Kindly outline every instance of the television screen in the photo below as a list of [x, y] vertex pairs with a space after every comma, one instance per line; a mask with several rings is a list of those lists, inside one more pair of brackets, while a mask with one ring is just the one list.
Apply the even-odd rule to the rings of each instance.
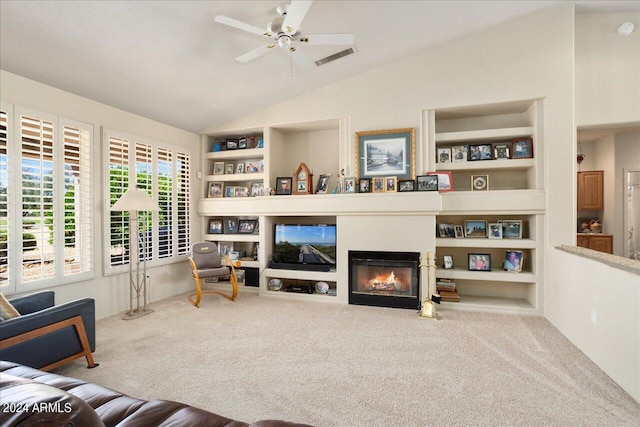
[[336, 265], [336, 225], [330, 224], [300, 225], [290, 224], [275, 224], [274, 258], [283, 263], [316, 264], [323, 264]]

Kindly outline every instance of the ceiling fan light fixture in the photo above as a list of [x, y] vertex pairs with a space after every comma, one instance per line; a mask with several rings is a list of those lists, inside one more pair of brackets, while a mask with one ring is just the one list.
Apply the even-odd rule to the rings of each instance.
[[280, 35], [277, 40], [280, 48], [288, 50], [291, 49], [291, 38], [287, 35]]

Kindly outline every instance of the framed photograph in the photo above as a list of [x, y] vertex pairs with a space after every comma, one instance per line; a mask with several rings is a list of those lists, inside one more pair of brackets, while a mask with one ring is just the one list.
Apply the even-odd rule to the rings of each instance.
[[462, 146], [457, 146], [451, 147], [452, 154], [451, 152], [452, 163], [453, 162], [465, 162], [467, 161], [468, 153], [468, 145], [464, 145]]
[[235, 197], [235, 186], [231, 186], [229, 185], [225, 187], [225, 196], [223, 197]]
[[469, 145], [468, 150], [468, 161], [488, 160], [492, 160], [492, 144], [480, 144], [478, 145]]
[[438, 183], [438, 191], [444, 192], [453, 191], [453, 182], [452, 175], [450, 171], [439, 171], [437, 172], [427, 172], [427, 175], [436, 175]]
[[234, 164], [232, 163], [230, 163], [225, 165], [225, 174], [233, 174], [234, 172]]
[[319, 176], [318, 181], [315, 192], [319, 194], [326, 194], [328, 190], [329, 184], [330, 179], [332, 174], [324, 174]]
[[494, 159], [510, 159], [511, 157], [511, 143], [496, 143], [494, 144], [493, 145], [493, 155]]
[[487, 238], [487, 220], [465, 220], [465, 238]]
[[276, 180], [276, 195], [291, 195], [292, 193], [292, 177], [277, 177]]
[[464, 229], [462, 225], [454, 225], [454, 230], [455, 238], [464, 238]]
[[220, 175], [224, 174], [224, 169], [225, 165], [224, 162], [215, 162], [214, 165], [213, 174], [216, 175]]
[[346, 193], [355, 193], [356, 191], [356, 178], [354, 177], [345, 177], [343, 180], [343, 192]]
[[522, 251], [518, 250], [507, 250], [505, 256], [505, 260], [503, 265], [503, 269], [510, 272], [522, 272], [522, 267], [523, 260], [524, 255]]
[[408, 180], [404, 180], [404, 179], [398, 181], [398, 191], [401, 192], [411, 192], [415, 191], [415, 180], [412, 179]]
[[491, 254], [484, 254], [468, 253], [468, 271], [491, 271]]
[[385, 178], [381, 177], [374, 177], [372, 180], [372, 191], [375, 193], [380, 193], [385, 191]]
[[502, 224], [502, 237], [505, 239], [522, 239], [522, 226], [523, 222], [520, 220], [503, 220], [499, 222]]
[[417, 191], [438, 191], [438, 175], [431, 174], [429, 175], [421, 175], [416, 178], [417, 184]]
[[209, 221], [208, 230], [208, 234], [222, 234], [223, 230], [223, 223], [221, 219], [210, 219]]
[[240, 162], [236, 164], [235, 174], [240, 174], [244, 173], [245, 168], [245, 164], [244, 162]]
[[438, 224], [438, 233], [439, 237], [444, 238], [452, 238], [455, 236], [454, 225], [452, 224]]
[[247, 173], [255, 173], [259, 172], [259, 166], [257, 161], [246, 161], [245, 164], [244, 172]]
[[489, 177], [488, 173], [483, 175], [471, 175], [471, 191], [489, 191]]
[[247, 138], [245, 137], [240, 137], [238, 141], [238, 149], [246, 149], [247, 147]]
[[376, 176], [387, 176], [394, 175], [400, 179], [413, 179], [415, 175], [415, 128], [398, 129], [374, 131], [356, 132], [355, 139], [356, 171], [355, 169], [356, 178], [372, 178]]
[[452, 155], [452, 151], [450, 147], [445, 147], [447, 148], [437, 148], [437, 163], [447, 163], [451, 162]]
[[228, 256], [234, 249], [233, 244], [233, 242], [219, 242], [218, 245], [220, 255], [224, 255]]
[[253, 197], [262, 196], [264, 193], [264, 185], [262, 181], [258, 182], [255, 182], [251, 183], [250, 195]]
[[503, 237], [502, 228], [502, 224], [500, 223], [489, 223], [488, 226], [488, 238], [491, 239], [502, 239]]
[[238, 232], [238, 218], [225, 218], [224, 221], [223, 225], [223, 229], [225, 234], [237, 234]]
[[235, 193], [235, 197], [248, 197], [249, 195], [249, 190], [247, 187], [241, 186], [236, 186], [234, 187]]
[[257, 220], [253, 219], [240, 219], [238, 222], [238, 233], [241, 234], [253, 234], [255, 231], [257, 223]]
[[451, 255], [444, 255], [443, 258], [443, 268], [446, 269], [452, 269], [454, 268], [453, 259]]
[[228, 139], [226, 140], [225, 149], [228, 150], [234, 150], [238, 148], [238, 139]]
[[389, 176], [391, 177], [385, 177], [385, 192], [396, 192], [397, 190], [397, 177], [393, 176]]
[[512, 159], [525, 158], [533, 158], [533, 139], [530, 137], [526, 138], [519, 138], [512, 140]]
[[211, 198], [219, 198], [223, 197], [223, 183], [221, 182], [210, 182], [209, 184], [208, 193], [208, 197]]
[[372, 186], [371, 179], [369, 178], [361, 178], [358, 182], [358, 192], [361, 193], [370, 193], [372, 190]]

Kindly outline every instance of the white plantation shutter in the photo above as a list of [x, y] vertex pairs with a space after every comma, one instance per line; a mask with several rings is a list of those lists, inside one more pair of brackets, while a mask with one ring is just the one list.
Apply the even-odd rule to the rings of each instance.
[[[144, 258], [143, 241], [147, 239], [147, 261], [153, 265], [154, 261], [175, 259], [179, 256], [183, 257], [189, 254], [190, 246], [190, 229], [189, 225], [190, 209], [190, 154], [165, 145], [143, 140], [139, 138], [105, 129], [103, 138], [106, 142], [109, 161], [109, 174], [107, 180], [109, 198], [111, 205], [131, 186], [146, 190], [151, 197], [157, 202], [160, 209], [157, 213], [139, 211], [138, 231], [141, 238], [140, 247], [140, 259]], [[128, 264], [129, 242], [128, 212], [111, 212], [108, 218], [109, 241], [111, 246], [110, 258], [106, 269], [106, 273], [122, 271], [115, 267]], [[129, 173], [135, 174], [130, 178]]]
[[9, 236], [9, 222], [12, 218], [9, 215], [9, 185], [10, 169], [8, 151], [8, 135], [10, 128], [9, 110], [8, 106], [2, 105], [0, 108], [0, 291], [4, 292], [15, 291], [15, 286], [10, 280]]
[[190, 252], [190, 165], [190, 157], [188, 153], [177, 152], [177, 176], [176, 180], [177, 210], [177, 250], [179, 255], [188, 255]]

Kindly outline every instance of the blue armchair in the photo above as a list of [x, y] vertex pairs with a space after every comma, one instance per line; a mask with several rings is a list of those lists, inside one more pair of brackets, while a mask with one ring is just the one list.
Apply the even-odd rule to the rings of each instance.
[[43, 370], [50, 370], [78, 358], [85, 357], [89, 368], [98, 366], [93, 360], [92, 352], [95, 351], [95, 301], [90, 298], [81, 299], [55, 306], [53, 291], [43, 291], [9, 300], [22, 316], [0, 322], [0, 360], [6, 360]]

